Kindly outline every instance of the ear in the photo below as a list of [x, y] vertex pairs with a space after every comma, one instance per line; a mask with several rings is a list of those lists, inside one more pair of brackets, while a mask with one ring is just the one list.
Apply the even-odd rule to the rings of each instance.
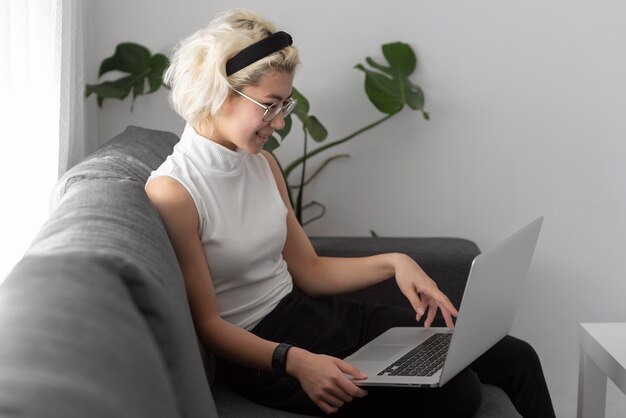
[[235, 109], [235, 105], [238, 103], [238, 99], [242, 96], [240, 96], [231, 90], [224, 100], [224, 101], [217, 114], [214, 119], [220, 118], [220, 115], [228, 115]]

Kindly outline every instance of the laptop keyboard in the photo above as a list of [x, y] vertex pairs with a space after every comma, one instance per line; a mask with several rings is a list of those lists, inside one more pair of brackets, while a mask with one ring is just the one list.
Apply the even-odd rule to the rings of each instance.
[[402, 376], [431, 376], [440, 369], [443, 365], [448, 349], [452, 335], [452, 333], [438, 333], [433, 335], [400, 358], [377, 375]]

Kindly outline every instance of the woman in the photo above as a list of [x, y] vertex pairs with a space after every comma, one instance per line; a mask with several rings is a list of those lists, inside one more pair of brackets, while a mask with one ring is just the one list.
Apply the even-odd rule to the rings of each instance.
[[[290, 35], [277, 31], [273, 24], [249, 11], [233, 10], [220, 14], [206, 27], [183, 41], [177, 48], [164, 78], [171, 88], [171, 104], [187, 123], [181, 139], [165, 162], [148, 178], [146, 193], [160, 213], [179, 260], [196, 329], [204, 346], [218, 356], [220, 370], [225, 370], [234, 389], [250, 399], [280, 409], [315, 415], [376, 416], [389, 411], [389, 400], [410, 416], [471, 416], [481, 403], [480, 380], [503, 386], [517, 407], [527, 417], [554, 416], [540, 364], [532, 347], [509, 336], [440, 389], [361, 388], [354, 382], [367, 376], [341, 359], [392, 326], [415, 326], [422, 319], [428, 328], [439, 310], [449, 328], [458, 312], [436, 285], [410, 257], [402, 254], [385, 254], [361, 258], [319, 258], [291, 208], [284, 179], [276, 161], [262, 147], [275, 130], [284, 127], [284, 118], [293, 110], [292, 85], [299, 58]], [[415, 310], [352, 301], [339, 296], [393, 277]]]

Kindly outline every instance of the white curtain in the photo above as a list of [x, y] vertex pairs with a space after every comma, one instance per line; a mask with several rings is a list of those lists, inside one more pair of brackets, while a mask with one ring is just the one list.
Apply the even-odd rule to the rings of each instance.
[[51, 189], [58, 177], [84, 155], [83, 68], [83, 8], [80, 0], [0, 0], [0, 85], [3, 90], [0, 94], [0, 139], [0, 185], [1, 189], [0, 216], [0, 283], [19, 260], [48, 215], [48, 202]]
[[62, 11], [61, 40], [61, 71], [60, 75], [61, 83], [60, 103], [59, 150], [59, 175], [61, 175], [75, 164], [82, 160], [86, 153], [85, 134], [84, 99], [85, 85], [84, 79], [83, 20], [83, 0], [54, 0], [62, 2], [63, 7]]

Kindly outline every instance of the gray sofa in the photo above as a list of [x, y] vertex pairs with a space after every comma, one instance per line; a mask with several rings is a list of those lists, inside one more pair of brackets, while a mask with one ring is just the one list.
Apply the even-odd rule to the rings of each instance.
[[[160, 219], [144, 193], [143, 186], [150, 172], [164, 160], [178, 139], [175, 134], [131, 126], [63, 176], [54, 188], [50, 215], [25, 255], [0, 287], [0, 417], [91, 417], [150, 417], [282, 417], [297, 416], [256, 405], [240, 397], [213, 377], [213, 359], [198, 342], [186, 300], [183, 281], [174, 253]], [[458, 306], [471, 260], [480, 251], [472, 241], [455, 238], [314, 237], [313, 242], [320, 255], [353, 256], [390, 251], [402, 251], [414, 257]], [[484, 384], [483, 402], [477, 417], [518, 417], [510, 401], [501, 389]], [[392, 303], [406, 303], [391, 280], [353, 295], [362, 298], [374, 298]]]

